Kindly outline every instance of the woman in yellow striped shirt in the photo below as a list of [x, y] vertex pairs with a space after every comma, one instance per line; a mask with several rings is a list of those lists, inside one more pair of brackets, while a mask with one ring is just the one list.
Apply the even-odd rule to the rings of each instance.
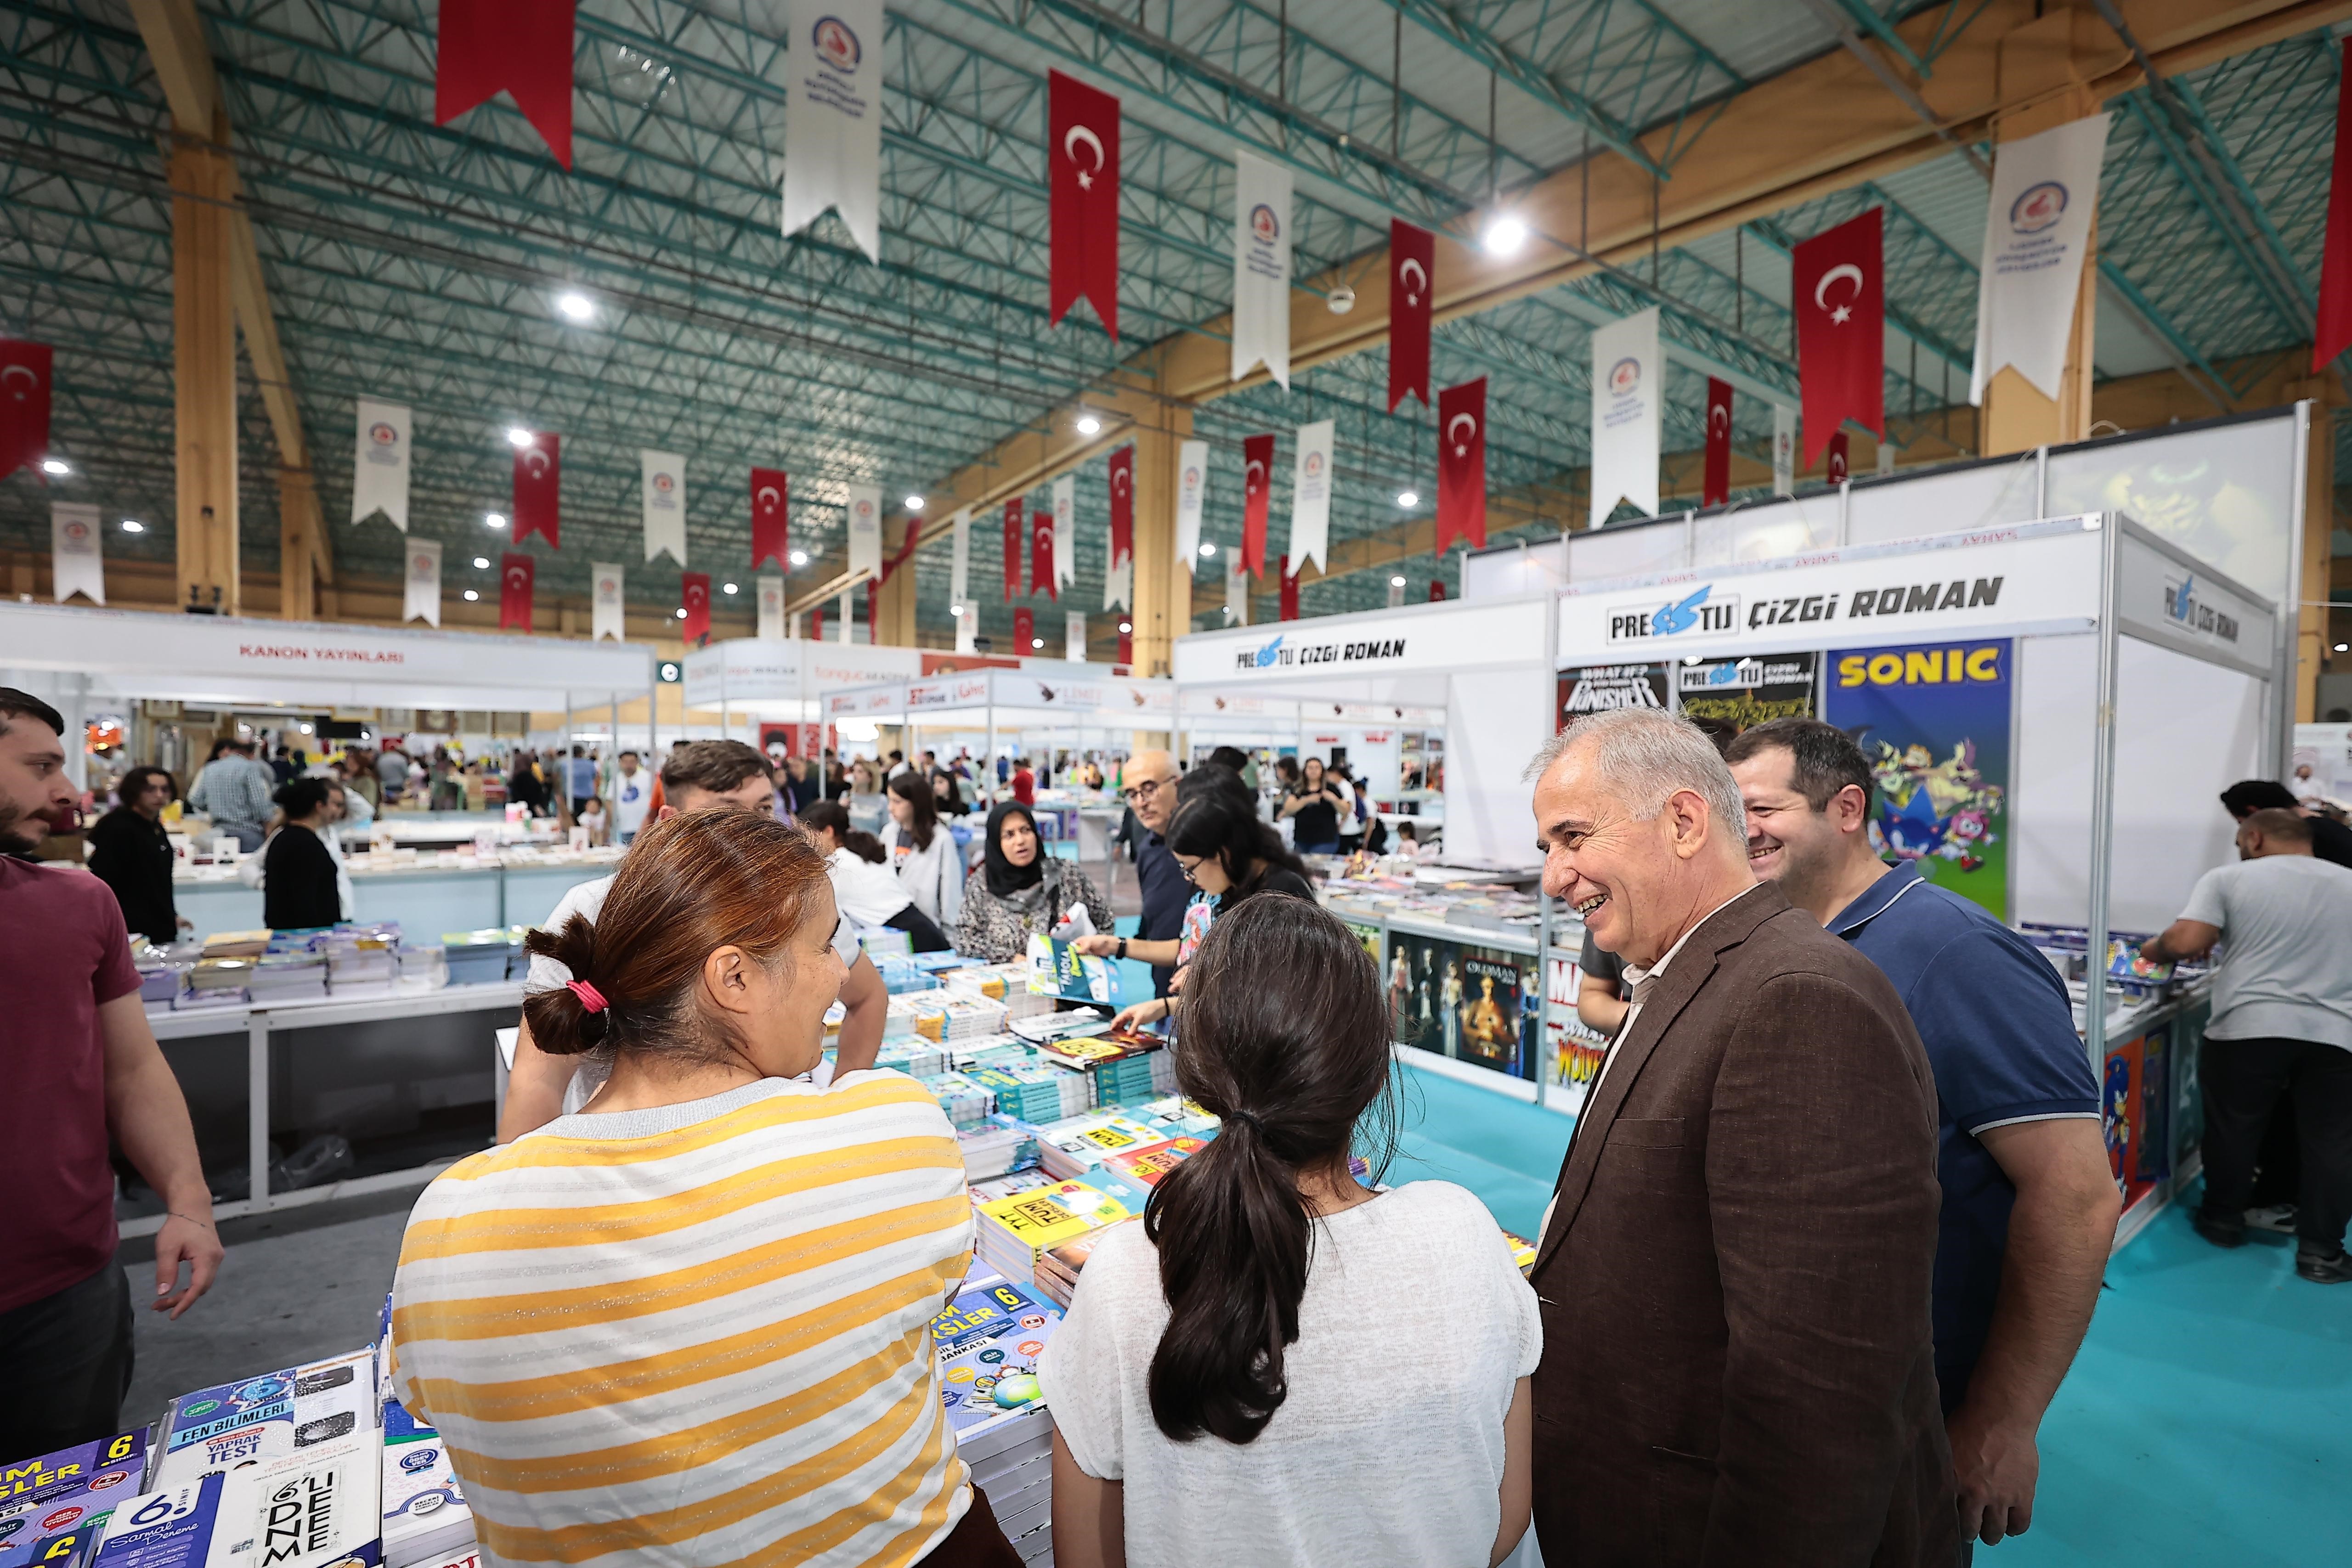
[[824, 862], [798, 830], [731, 811], [674, 818], [640, 834], [598, 915], [529, 939], [575, 979], [524, 1004], [541, 1050], [608, 1056], [612, 1076], [583, 1111], [459, 1163], [427, 1187], [409, 1220], [394, 1293], [394, 1388], [414, 1415], [439, 1429], [472, 1508], [489, 1563], [821, 1564], [827, 1568], [1018, 1564], [960, 1460], [945, 1419], [927, 1326], [966, 1271], [972, 1230], [962, 1162], [949, 1123], [921, 1086], [893, 1071], [853, 1071], [824, 1089], [795, 1080], [821, 1060], [824, 1016], [845, 973], [831, 945], [836, 916]]

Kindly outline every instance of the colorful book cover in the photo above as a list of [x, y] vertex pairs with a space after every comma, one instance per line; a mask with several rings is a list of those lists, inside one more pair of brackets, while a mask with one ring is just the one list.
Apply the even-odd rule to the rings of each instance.
[[110, 1437], [78, 1445], [39, 1458], [0, 1464], [0, 1516], [11, 1516], [50, 1500], [86, 1492], [104, 1494], [129, 1484], [135, 1492], [143, 1476], [149, 1432], [142, 1427]]
[[964, 1288], [931, 1322], [933, 1345], [943, 1354], [980, 1339], [996, 1337], [1017, 1328], [1024, 1320], [1052, 1309], [1029, 1291], [1006, 1280], [997, 1279]]
[[1108, 1113], [1046, 1129], [1054, 1146], [1065, 1155], [1095, 1165], [1109, 1155], [1137, 1150], [1162, 1141], [1162, 1134], [1123, 1113]]
[[383, 1402], [383, 1447], [381, 1469], [383, 1561], [385, 1568], [404, 1568], [472, 1543], [475, 1526], [446, 1451], [436, 1430], [417, 1423], [395, 1397]]
[[1028, 992], [1108, 1005], [1112, 998], [1112, 973], [1108, 961], [1081, 955], [1070, 942], [1034, 933], [1028, 939]]
[[1460, 1058], [1506, 1072], [1517, 1072], [1520, 1040], [1521, 977], [1517, 962], [1465, 954], [1463, 962], [1464, 987], [1458, 1027]]
[[1533, 1265], [1537, 1257], [1537, 1249], [1534, 1244], [1516, 1234], [1506, 1229], [1501, 1233], [1511, 1249], [1515, 1264], [1524, 1275]]
[[1132, 1217], [1133, 1212], [1119, 1200], [1097, 1187], [1076, 1181], [1064, 1181], [981, 1206], [980, 1214], [1034, 1254], [1104, 1226]]
[[290, 1458], [301, 1450], [373, 1430], [377, 1422], [376, 1350], [373, 1347], [316, 1363], [182, 1396], [173, 1402], [165, 1418], [168, 1434], [153, 1480], [160, 1487], [191, 1481], [206, 1472]]
[[1183, 1134], [1144, 1148], [1108, 1156], [1104, 1165], [1146, 1188], [1154, 1187], [1170, 1172], [1206, 1146], [1206, 1140]]
[[940, 1356], [940, 1396], [950, 1425], [959, 1434], [1001, 1416], [1042, 1406], [1042, 1393], [1036, 1378], [1036, 1360], [1063, 1318], [1057, 1311], [1045, 1309], [1021, 1316], [1011, 1332], [971, 1342]]
[[213, 1472], [188, 1481], [122, 1500], [107, 1521], [103, 1540], [93, 1561], [96, 1568], [223, 1568], [252, 1563], [256, 1542], [250, 1506], [253, 1499], [249, 1482]]

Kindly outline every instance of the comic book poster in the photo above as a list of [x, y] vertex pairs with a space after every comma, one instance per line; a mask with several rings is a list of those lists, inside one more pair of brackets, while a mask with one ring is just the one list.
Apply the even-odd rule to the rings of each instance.
[[1466, 952], [1462, 961], [1464, 998], [1458, 1008], [1457, 1035], [1460, 1059], [1514, 1076], [1519, 1073], [1522, 1006], [1521, 976], [1517, 961], [1506, 956]]
[[1362, 946], [1376, 966], [1382, 960], [1381, 943], [1382, 928], [1377, 925], [1360, 924], [1347, 920], [1344, 925], [1351, 936]]
[[2148, 1121], [2150, 1055], [2162, 1059], [2159, 1036], [2136, 1038], [2112, 1048], [2105, 1056], [2102, 1078], [2101, 1115], [2111, 1173], [2126, 1211], [2155, 1187], [2165, 1164], [2160, 1148], [2161, 1125]]
[[2169, 1136], [2169, 1170], [2177, 1172], [2186, 1167], [2192, 1155], [2201, 1147], [2202, 1124], [2202, 1098], [2200, 1087], [2200, 1071], [2205, 1029], [2210, 1019], [2210, 1002], [2199, 1001], [2173, 1019], [2168, 1056]]
[[1774, 718], [1813, 716], [1818, 655], [1810, 652], [1758, 657], [1706, 660], [1675, 668], [1682, 713], [1696, 723], [1726, 727], [1733, 735]]
[[1446, 1056], [1457, 1056], [1462, 980], [1460, 949], [1453, 943], [1403, 932], [1391, 932], [1387, 973], [1389, 996], [1399, 1043]]
[[1566, 671], [1559, 676], [1556, 729], [1566, 727], [1579, 718], [1593, 713], [1633, 707], [1664, 710], [1669, 706], [1670, 668], [1665, 663], [1594, 665]]
[[1548, 1073], [1547, 1103], [1564, 1106], [1572, 1113], [1580, 1113], [1608, 1046], [1605, 1037], [1586, 1027], [1577, 1016], [1576, 1006], [1581, 977], [1580, 966], [1575, 959], [1553, 956], [1547, 963], [1544, 1071]]
[[1927, 879], [1977, 902], [1998, 918], [2008, 917], [2006, 795], [2010, 785], [2013, 643], [2000, 640], [1841, 652], [1832, 655], [1822, 717], [1856, 738], [1875, 776], [1872, 840], [1883, 854], [1914, 862]]

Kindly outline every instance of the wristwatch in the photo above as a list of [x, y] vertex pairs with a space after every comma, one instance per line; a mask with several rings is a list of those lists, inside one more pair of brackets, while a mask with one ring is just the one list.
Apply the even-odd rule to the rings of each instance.
[[1129, 938], [1122, 936], [1118, 939], [1117, 956], [1122, 960], [1126, 958], [1128, 955]]

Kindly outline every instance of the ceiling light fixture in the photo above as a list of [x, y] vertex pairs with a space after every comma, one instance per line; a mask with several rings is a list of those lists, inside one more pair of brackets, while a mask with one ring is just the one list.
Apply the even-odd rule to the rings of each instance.
[[1101, 428], [1101, 421], [1095, 415], [1090, 413], [1081, 413], [1075, 421], [1075, 427], [1080, 434], [1091, 436], [1098, 433]]
[[964, 608], [961, 603], [950, 605], [950, 614], [954, 617], [961, 618], [964, 613]]
[[1118, 625], [1118, 632], [1123, 634], [1131, 634], [1132, 629], [1131, 622], [1123, 621]]
[[465, 601], [470, 602], [478, 601], [479, 598], [478, 591], [472, 590], [466, 590], [463, 595]]
[[687, 618], [687, 611], [682, 605], [675, 612], [675, 618], [681, 621]]
[[1406, 586], [1407, 580], [1402, 575], [1395, 575], [1391, 578], [1390, 582], [1391, 587], [1402, 588]]
[[1204, 558], [1213, 558], [1216, 553], [1216, 545], [1212, 541], [1203, 541], [1199, 548], [1199, 554]]
[[1407, 488], [1399, 491], [1395, 497], [1396, 505], [1402, 508], [1412, 508], [1419, 506], [1421, 498], [1416, 490]]
[[795, 567], [806, 565], [809, 559], [805, 551], [796, 549], [790, 552], [789, 559], [791, 564]]
[[44, 474], [54, 476], [68, 476], [73, 471], [69, 464], [60, 459], [48, 458], [42, 461], [41, 467]]
[[507, 526], [508, 518], [502, 514], [493, 512], [486, 514], [484, 518], [485, 526], [493, 529], [502, 529]]
[[490, 564], [488, 558], [478, 556], [473, 559], [472, 565], [477, 570], [488, 570]]
[[595, 314], [595, 306], [586, 296], [575, 291], [562, 295], [557, 301], [557, 307], [563, 315], [574, 322], [585, 323], [593, 319]]
[[926, 503], [925, 497], [919, 494], [909, 494], [904, 499], [905, 509], [910, 512], [919, 513], [924, 509]]
[[1528, 230], [1525, 222], [1514, 214], [1507, 212], [1497, 212], [1488, 220], [1482, 237], [1484, 247], [1491, 255], [1506, 257], [1516, 255], [1524, 246], [1528, 236]]
[[509, 428], [506, 434], [509, 444], [520, 449], [532, 445], [532, 433], [520, 426]]
[[1042, 650], [1045, 644], [1042, 639], [1038, 638], [1033, 638], [1032, 644], [1033, 650]]
[[144, 531], [144, 526], [141, 521], [126, 518], [121, 521], [121, 529], [129, 533], [137, 534]]
[[723, 584], [722, 589], [723, 592], [730, 595], [737, 594], [739, 591], [738, 584], [730, 581]]

